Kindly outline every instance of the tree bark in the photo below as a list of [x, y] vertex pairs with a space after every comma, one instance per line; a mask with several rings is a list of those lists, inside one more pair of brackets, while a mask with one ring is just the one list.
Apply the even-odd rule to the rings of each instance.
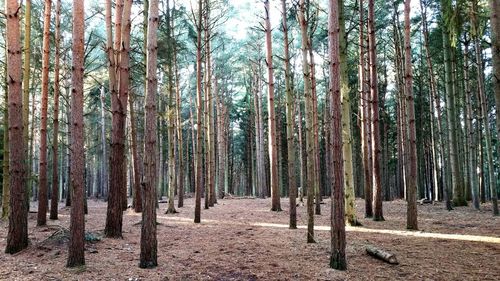
[[48, 192], [47, 159], [47, 123], [48, 115], [47, 117], [48, 106], [49, 66], [50, 48], [49, 44], [50, 38], [51, 1], [51, 0], [45, 1], [44, 12], [43, 43], [42, 66], [42, 93], [41, 114], [40, 137], [40, 151], [39, 174], [39, 188], [37, 222], [37, 226], [41, 226], [46, 224], [47, 211], [48, 207]]
[[349, 95], [350, 89], [349, 89], [347, 57], [347, 35], [345, 29], [344, 4], [344, 0], [337, 0], [339, 4], [337, 4], [339, 20], [339, 46], [340, 80], [340, 87], [342, 115], [342, 139], [344, 178], [345, 199], [346, 215], [347, 223], [352, 226], [357, 226], [361, 224], [357, 219], [355, 207], [355, 200], [352, 151], [352, 146], [353, 140], [351, 122], [351, 104]]
[[370, 94], [372, 101], [371, 116], [372, 114], [372, 140], [373, 162], [372, 166], [373, 172], [373, 196], [374, 214], [373, 219], [376, 221], [383, 221], [382, 196], [382, 191], [380, 175], [380, 166], [381, 149], [380, 140], [379, 117], [379, 107], [378, 103], [379, 99], [378, 94], [377, 69], [376, 51], [375, 32], [375, 15], [374, 0], [369, 0], [368, 19], [369, 54], [370, 76]]
[[203, 4], [202, 0], [198, 0], [198, 20], [196, 28], [197, 28], [197, 52], [196, 57], [197, 61], [196, 68], [197, 92], [197, 98], [196, 102], [197, 112], [197, 127], [196, 156], [195, 165], [196, 163], [195, 185], [196, 185], [195, 194], [195, 210], [194, 223], [201, 223], [201, 194], [203, 189], [202, 174], [202, 79], [202, 58], [201, 54], [202, 48], [202, 44], [201, 40], [202, 34], [202, 12]]
[[118, 85], [117, 83], [119, 74], [116, 68], [119, 66], [118, 59], [118, 55], [121, 38], [121, 32], [118, 31], [121, 29], [121, 21], [123, 9], [123, 0], [117, 0], [115, 6], [115, 18], [114, 22], [115, 26], [114, 38], [113, 39], [112, 21], [111, 23], [112, 11], [111, 0], [106, 0], [106, 17], [107, 41], [106, 46], [108, 59], [109, 90], [111, 97], [112, 125], [112, 131], [110, 153], [109, 170], [110, 174], [109, 179], [109, 190], [107, 211], [105, 233], [106, 237], [121, 237], [123, 215], [121, 205], [121, 188], [124, 186], [119, 184], [123, 180], [122, 173], [124, 171], [118, 168], [121, 162], [118, 158], [123, 158], [123, 155], [118, 155], [117, 135], [118, 131], [117, 124], [119, 111], [118, 104]]
[[[29, 113], [30, 78], [31, 70], [30, 66], [31, 46], [31, 0], [25, 0], [25, 9], [24, 38], [24, 58], [23, 81], [24, 88], [23, 89], [23, 137], [25, 145], [25, 154], [27, 159], [26, 163], [27, 189], [27, 193], [26, 200], [29, 205], [29, 194], [31, 187], [31, 180], [29, 180], [31, 177], [31, 167], [30, 163], [33, 161], [29, 154], [29, 148], [28, 144], [30, 140], [29, 135]], [[32, 112], [32, 116], [34, 116], [34, 112]]]
[[372, 198], [373, 198], [372, 181], [372, 169], [371, 167], [372, 163], [370, 155], [371, 153], [370, 120], [370, 102], [369, 93], [367, 89], [366, 68], [365, 50], [364, 25], [365, 27], [364, 18], [365, 13], [364, 10], [364, 5], [363, 0], [360, 0], [359, 5], [359, 12], [360, 16], [359, 21], [360, 34], [359, 41], [359, 68], [358, 72], [359, 78], [359, 82], [360, 102], [361, 106], [360, 110], [361, 122], [361, 137], [363, 161], [364, 185], [365, 207], [365, 217], [369, 218], [373, 217]]
[[288, 178], [289, 198], [290, 204], [289, 209], [290, 214], [289, 229], [297, 229], [297, 216], [296, 205], [297, 189], [295, 175], [295, 155], [294, 132], [294, 100], [293, 91], [290, 79], [291, 73], [290, 66], [289, 43], [288, 38], [287, 11], [286, 0], [282, 0], [282, 24], [284, 36], [284, 52], [285, 74], [286, 105], [286, 112], [287, 156], [288, 164], [287, 168]]
[[84, 63], [84, 1], [73, 0], [73, 39], [72, 44], [73, 48], [72, 81], [71, 117], [71, 156], [72, 162], [71, 173], [72, 199], [70, 223], [70, 240], [68, 245], [69, 253], [68, 251], [67, 267], [73, 267], [80, 266], [85, 264], [84, 249], [84, 234], [85, 230], [84, 207], [85, 194], [84, 193], [85, 184], [84, 173], [85, 166], [84, 153], [84, 127], [83, 110], [84, 106], [83, 85]]
[[[500, 138], [500, 21], [499, 17], [500, 11], [500, 3], [496, 0], [490, 0], [490, 7], [491, 13], [490, 17], [491, 21], [491, 33], [492, 51], [493, 81], [493, 89], [495, 97], [496, 105], [496, 118], [497, 138]], [[497, 151], [500, 151], [500, 142], [497, 140]]]
[[301, 29], [302, 47], [302, 63], [303, 67], [304, 89], [305, 102], [306, 136], [307, 177], [307, 211], [308, 217], [307, 240], [308, 243], [315, 243], [314, 236], [314, 182], [314, 174], [315, 176], [314, 165], [315, 157], [313, 153], [314, 149], [313, 118], [313, 108], [311, 90], [310, 70], [307, 58], [308, 51], [307, 20], [305, 17], [305, 0], [300, 0], [299, 7], [299, 21]]
[[417, 194], [417, 171], [418, 167], [417, 160], [416, 134], [415, 121], [415, 110], [413, 92], [413, 76], [411, 56], [410, 20], [410, 0], [405, 0], [404, 10], [405, 24], [405, 93], [407, 101], [408, 109], [409, 135], [409, 140], [410, 144], [409, 149], [409, 172], [407, 192], [407, 229], [418, 230], [417, 211], [416, 200]]
[[59, 70], [60, 58], [60, 22], [61, 0], [56, 0], [55, 37], [55, 52], [54, 75], [54, 92], [53, 125], [53, 142], [52, 146], [53, 151], [52, 174], [52, 186], [51, 205], [49, 218], [53, 220], [58, 219], [59, 183], [58, 179], [59, 175], [58, 162], [58, 155], [59, 121], [59, 107], [60, 79], [59, 75], [60, 69]]
[[6, 248], [5, 253], [13, 254], [25, 249], [28, 245], [28, 235], [27, 206], [25, 202], [26, 191], [25, 186], [26, 180], [25, 175], [24, 152], [25, 154], [23, 135], [22, 97], [21, 86], [21, 55], [19, 17], [20, 6], [17, 0], [7, 0], [5, 9], [6, 19], [7, 66], [8, 108], [9, 126], [8, 130], [9, 138], [9, 174], [10, 202], [9, 223]]
[[328, 34], [329, 56], [330, 64], [329, 68], [330, 76], [330, 87], [329, 91], [330, 99], [331, 125], [329, 150], [331, 154], [332, 181], [331, 196], [331, 248], [330, 267], [339, 270], [347, 270], [346, 251], [345, 217], [344, 178], [343, 168], [342, 129], [341, 83], [340, 39], [339, 6], [339, 0], [329, 0], [328, 27]]
[[139, 156], [137, 140], [137, 120], [134, 106], [136, 95], [132, 91], [129, 96], [130, 118], [131, 150], [132, 154], [133, 170], [133, 204], [132, 204], [135, 212], [142, 212], [142, 205], [141, 172], [139, 164], [141, 160]]
[[145, 117], [145, 124], [144, 169], [144, 180], [142, 185], [143, 191], [143, 205], [140, 248], [140, 260], [139, 267], [144, 268], [151, 268], [158, 266], [157, 255], [156, 216], [156, 207], [157, 165], [156, 161], [157, 147], [157, 110], [156, 106], [157, 86], [157, 33], [159, 17], [158, 16], [158, 0], [149, 0], [147, 39], [146, 86]]
[[265, 10], [265, 20], [266, 42], [266, 60], [268, 71], [268, 129], [270, 172], [270, 182], [272, 202], [272, 206], [271, 211], [282, 211], [280, 203], [280, 192], [278, 184], [278, 166], [276, 135], [276, 117], [274, 103], [274, 73], [272, 57], [272, 45], [269, 0], [264, 0]]

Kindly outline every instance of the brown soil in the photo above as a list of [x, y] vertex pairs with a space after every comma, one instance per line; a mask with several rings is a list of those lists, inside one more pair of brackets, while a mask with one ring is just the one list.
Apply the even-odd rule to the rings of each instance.
[[[316, 232], [317, 244], [307, 244], [305, 228], [291, 230], [287, 228], [288, 218], [288, 199], [282, 199], [283, 212], [270, 212], [270, 199], [231, 199], [219, 200], [219, 204], [208, 210], [202, 210], [202, 224], [196, 225], [192, 222], [194, 213], [193, 199], [187, 199], [184, 208], [177, 209], [177, 214], [165, 215], [166, 204], [161, 204], [158, 213], [158, 268], [141, 270], [138, 266], [141, 215], [129, 210], [124, 213], [124, 239], [108, 239], [86, 244], [86, 267], [71, 269], [65, 267], [67, 252], [67, 229], [69, 225], [69, 209], [60, 206], [60, 221], [48, 221], [48, 226], [36, 227], [36, 214], [29, 214], [29, 229], [30, 247], [15, 255], [4, 255], [7, 232], [7, 222], [0, 222], [0, 280], [347, 280], [497, 280], [500, 275], [500, 218], [491, 216], [490, 205], [483, 205], [481, 211], [476, 211], [469, 207], [462, 207], [448, 213], [441, 204], [419, 206], [419, 222], [420, 232], [405, 232], [406, 204], [402, 201], [384, 202], [385, 222], [376, 222], [362, 218], [364, 201], [357, 200], [358, 214], [364, 226], [357, 228], [348, 228], [347, 239], [348, 270], [344, 272], [329, 269], [330, 236], [328, 231], [330, 208], [327, 199], [322, 207], [323, 215], [314, 217], [319, 228]], [[89, 199], [89, 214], [86, 218], [86, 230], [96, 236], [102, 236], [105, 221], [106, 203]], [[366, 255], [365, 245], [374, 245], [397, 255], [399, 265], [390, 265]], [[307, 225], [306, 206], [298, 206], [298, 221], [301, 226]], [[437, 238], [427, 237], [428, 233], [456, 234]], [[36, 210], [36, 206], [32, 205], [31, 210]], [[392, 233], [386, 230], [400, 231]]]

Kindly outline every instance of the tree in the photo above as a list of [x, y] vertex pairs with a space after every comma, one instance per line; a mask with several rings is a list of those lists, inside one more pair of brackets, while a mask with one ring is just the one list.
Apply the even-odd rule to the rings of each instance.
[[376, 40], [375, 35], [375, 9], [374, 5], [375, 0], [369, 0], [368, 5], [368, 21], [369, 57], [370, 90], [371, 102], [371, 132], [373, 160], [372, 164], [373, 176], [373, 196], [374, 214], [373, 219], [376, 221], [383, 221], [382, 198], [382, 192], [380, 172], [381, 147], [380, 140], [379, 115], [378, 81], [377, 76]]
[[349, 90], [347, 55], [347, 35], [345, 29], [344, 6], [344, 0], [338, 0], [337, 8], [339, 9], [339, 40], [340, 86], [342, 116], [342, 138], [344, 177], [346, 214], [347, 222], [352, 226], [358, 226], [361, 224], [357, 219], [355, 207], [355, 196], [353, 170], [352, 147], [353, 141], [351, 123], [351, 104], [349, 95], [350, 89]]
[[[31, 71], [30, 67], [31, 47], [31, 12], [32, 8], [31, 0], [25, 0], [25, 9], [24, 38], [24, 58], [23, 81], [24, 86], [23, 91], [23, 137], [25, 145], [25, 153], [27, 159], [30, 155], [28, 150], [29, 136], [29, 111], [30, 77]], [[27, 178], [30, 178], [31, 175], [30, 170], [31, 168], [30, 161], [27, 161], [27, 171], [26, 169]], [[28, 181], [27, 187], [28, 195], [31, 185], [31, 181]], [[29, 200], [28, 196], [26, 196], [27, 203]]]
[[296, 200], [297, 194], [297, 189], [295, 177], [295, 155], [294, 132], [294, 102], [293, 91], [291, 83], [291, 77], [289, 47], [288, 33], [286, 0], [282, 0], [282, 24], [284, 36], [284, 52], [285, 74], [286, 104], [287, 143], [288, 177], [290, 207], [290, 219], [289, 226], [292, 230], [297, 228]]
[[342, 140], [342, 126], [341, 85], [340, 38], [339, 33], [340, 29], [339, 18], [339, 0], [329, 0], [328, 23], [328, 34], [329, 56], [330, 87], [329, 91], [330, 99], [331, 133], [329, 148], [331, 155], [330, 161], [332, 162], [330, 166], [332, 170], [331, 207], [331, 250], [330, 267], [339, 270], [345, 270], [347, 266], [345, 250], [346, 246], [345, 233], [345, 219], [344, 176]]
[[491, 196], [493, 212], [495, 216], [499, 215], [497, 188], [494, 170], [495, 168], [493, 161], [493, 157], [492, 136], [490, 126], [488, 121], [487, 102], [485, 92], [485, 87], [483, 78], [484, 74], [482, 58], [482, 51], [479, 34], [479, 25], [476, 18], [477, 8], [477, 0], [473, 0], [472, 3], [471, 21], [475, 51], [475, 55], [477, 68], [477, 74], [478, 80], [477, 91], [480, 103], [480, 122], [482, 121], [485, 133], [484, 138], [486, 146], [485, 153], [486, 151], [486, 159], [488, 170], [488, 176]]
[[20, 5], [17, 0], [7, 0], [5, 9], [6, 17], [7, 67], [8, 106], [9, 126], [8, 130], [9, 138], [9, 178], [10, 202], [9, 223], [7, 241], [5, 253], [13, 254], [25, 249], [28, 245], [28, 219], [27, 207], [25, 199], [27, 195], [25, 186], [26, 182], [24, 158], [25, 148], [23, 137], [23, 121], [22, 110], [23, 108], [21, 86], [21, 65], [20, 26], [19, 19]]
[[[492, 46], [493, 76], [493, 87], [495, 96], [496, 106], [496, 117], [497, 137], [500, 137], [500, 22], [499, 18], [500, 10], [500, 4], [495, 0], [490, 0], [491, 18], [491, 37]], [[497, 142], [497, 151], [500, 151], [500, 142]]]
[[409, 172], [407, 191], [407, 229], [416, 230], [418, 229], [417, 216], [416, 195], [417, 191], [417, 154], [416, 139], [415, 116], [415, 110], [413, 92], [413, 77], [412, 66], [411, 49], [410, 26], [410, 6], [411, 0], [405, 0], [404, 16], [405, 18], [405, 75], [405, 93], [407, 101], [408, 110], [409, 132], [409, 140], [410, 144], [409, 151]]
[[373, 217], [372, 200], [373, 196], [372, 191], [372, 173], [371, 148], [370, 117], [371, 107], [369, 95], [369, 91], [367, 89], [366, 68], [365, 70], [366, 63], [365, 54], [364, 21], [364, 5], [363, 0], [360, 0], [359, 7], [359, 15], [360, 13], [359, 26], [360, 29], [359, 34], [359, 68], [358, 72], [360, 99], [361, 133], [361, 137], [363, 161], [365, 208], [365, 217], [369, 218]]
[[[4, 75], [4, 83], [3, 87], [4, 91], [4, 103], [5, 103], [3, 111], [3, 146], [2, 177], [2, 208], [1, 219], [8, 219], [10, 207], [9, 201], [10, 203], [9, 170], [9, 135], [8, 131], [9, 126], [8, 109], [9, 111], [8, 102], [8, 80], [7, 75]], [[5, 62], [8, 59], [7, 54], [7, 44], [5, 44]], [[7, 73], [8, 70], [6, 62], [4, 65], [4, 73]], [[7, 36], [3, 37], [6, 38]]]
[[280, 198], [280, 192], [278, 184], [278, 165], [276, 135], [276, 117], [274, 105], [274, 74], [272, 58], [272, 40], [271, 35], [270, 12], [269, 0], [264, 0], [265, 12], [265, 21], [266, 43], [266, 62], [268, 70], [268, 129], [270, 172], [270, 182], [272, 202], [272, 211], [281, 211]]
[[73, 48], [72, 81], [71, 118], [71, 157], [72, 161], [71, 174], [72, 198], [70, 224], [70, 240], [68, 246], [68, 251], [67, 267], [73, 267], [80, 266], [85, 264], [84, 249], [85, 247], [84, 242], [85, 223], [84, 214], [84, 172], [85, 168], [84, 151], [84, 133], [83, 110], [84, 106], [83, 87], [84, 59], [84, 0], [73, 0], [73, 39], [72, 44]]
[[313, 153], [314, 140], [313, 131], [313, 108], [311, 91], [310, 68], [307, 58], [308, 51], [307, 20], [305, 16], [305, 1], [301, 0], [299, 3], [299, 21], [301, 30], [302, 46], [302, 60], [304, 83], [305, 109], [306, 131], [306, 146], [307, 168], [306, 166], [307, 179], [306, 183], [307, 189], [307, 207], [308, 219], [307, 242], [310, 243], [314, 243], [314, 216], [313, 212], [314, 210], [313, 206], [314, 202], [314, 163], [315, 159]]
[[157, 130], [156, 119], [157, 73], [157, 33], [159, 17], [158, 16], [158, 0], [149, 0], [148, 16], [147, 39], [146, 83], [145, 126], [144, 166], [143, 197], [143, 206], [141, 232], [140, 253], [140, 260], [139, 267], [144, 268], [151, 268], [157, 266], [157, 248], [156, 225], [156, 189], [157, 171], [156, 154], [157, 150], [156, 131]]
[[58, 154], [59, 122], [59, 107], [60, 77], [59, 73], [60, 69], [59, 65], [60, 63], [60, 22], [61, 0], [56, 0], [55, 37], [55, 52], [54, 75], [54, 87], [53, 130], [53, 141], [52, 148], [53, 152], [52, 177], [52, 190], [50, 214], [49, 218], [54, 220], [58, 218], [59, 185], [59, 174], [58, 163], [59, 159]]
[[39, 188], [37, 222], [37, 226], [41, 226], [46, 224], [47, 209], [48, 201], [48, 187], [47, 164], [47, 121], [49, 81], [49, 66], [50, 48], [49, 44], [50, 38], [51, 0], [46, 0], [44, 8], [44, 17], [43, 40], [42, 69], [42, 93], [41, 116], [40, 139], [40, 151], [39, 174]]
[[202, 47], [201, 39], [202, 33], [202, 12], [203, 4], [202, 0], [198, 0], [198, 22], [196, 23], [197, 35], [197, 42], [196, 49], [197, 47], [196, 60], [196, 74], [197, 88], [196, 93], [197, 121], [196, 125], [197, 129], [196, 153], [195, 166], [196, 164], [195, 183], [196, 186], [195, 191], [195, 212], [194, 223], [201, 223], [201, 193], [203, 189], [202, 174], [202, 131], [201, 127], [202, 123], [202, 87], [201, 83], [202, 75], [201, 77], [202, 67], [202, 59], [201, 55]]

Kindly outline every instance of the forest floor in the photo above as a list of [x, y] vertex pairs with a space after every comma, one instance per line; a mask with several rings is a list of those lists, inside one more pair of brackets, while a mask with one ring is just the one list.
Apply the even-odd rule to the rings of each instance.
[[[343, 272], [329, 269], [330, 234], [328, 230], [330, 209], [329, 199], [322, 206], [322, 215], [315, 216], [317, 244], [306, 244], [306, 227], [307, 221], [306, 206], [298, 206], [298, 230], [288, 230], [288, 199], [281, 199], [283, 212], [270, 212], [270, 199], [221, 199], [215, 207], [202, 211], [202, 224], [193, 224], [194, 208], [194, 199], [187, 199], [183, 208], [177, 209], [180, 213], [165, 215], [166, 204], [161, 204], [158, 213], [158, 268], [141, 270], [138, 266], [140, 247], [140, 226], [141, 216], [129, 209], [124, 214], [123, 239], [102, 239], [95, 243], [86, 242], [86, 266], [74, 269], [66, 269], [67, 243], [65, 230], [69, 227], [69, 208], [60, 205], [60, 219], [56, 221], [48, 220], [48, 226], [36, 227], [36, 213], [29, 213], [29, 248], [15, 255], [4, 255], [8, 223], [0, 221], [0, 280], [498, 280], [500, 273], [500, 217], [492, 217], [490, 204], [481, 205], [481, 211], [476, 211], [469, 207], [461, 207], [449, 212], [445, 210], [443, 204], [418, 205], [420, 231], [412, 232], [406, 230], [406, 205], [404, 201], [384, 202], [384, 222], [376, 222], [363, 218], [364, 201], [359, 198], [356, 202], [358, 215], [364, 226], [347, 228], [347, 248], [348, 270]], [[86, 218], [86, 231], [102, 238], [106, 213], [106, 202], [88, 199], [89, 214]], [[364, 248], [368, 245], [374, 245], [397, 255], [399, 265], [390, 265], [367, 255]], [[31, 211], [36, 210], [36, 205], [31, 205]]]

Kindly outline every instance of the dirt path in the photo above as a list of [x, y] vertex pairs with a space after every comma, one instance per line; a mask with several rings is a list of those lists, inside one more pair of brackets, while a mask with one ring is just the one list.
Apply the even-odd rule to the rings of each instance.
[[[342, 273], [328, 268], [329, 250], [329, 204], [322, 205], [323, 216], [315, 216], [317, 244], [307, 244], [305, 227], [307, 220], [305, 206], [298, 206], [298, 230], [287, 229], [288, 212], [270, 213], [270, 200], [250, 199], [221, 200], [217, 206], [208, 210], [202, 210], [202, 223], [198, 225], [192, 224], [194, 211], [192, 199], [188, 199], [184, 208], [178, 209], [180, 213], [173, 215], [163, 215], [166, 205], [161, 203], [158, 217], [159, 267], [148, 270], [138, 268], [140, 228], [140, 215], [127, 210], [124, 219], [124, 239], [117, 240], [107, 239], [86, 246], [86, 267], [77, 269], [64, 268], [67, 249], [64, 239], [58, 243], [43, 241], [56, 232], [69, 226], [69, 209], [61, 207], [60, 221], [50, 221], [47, 227], [35, 227], [37, 214], [30, 214], [29, 234], [31, 245], [27, 250], [12, 256], [1, 253], [0, 280], [347, 280], [496, 280], [500, 274], [500, 218], [492, 217], [488, 205], [482, 206], [482, 211], [475, 211], [469, 207], [458, 208], [451, 212], [444, 211], [441, 204], [419, 206], [419, 232], [405, 231], [406, 204], [402, 201], [384, 202], [385, 222], [377, 222], [361, 219], [364, 225], [358, 228], [347, 227], [347, 245], [348, 270]], [[106, 208], [106, 203], [89, 200], [89, 214], [86, 218], [86, 230], [101, 235], [104, 227]], [[400, 264], [396, 266], [389, 265], [367, 256], [364, 249], [368, 244], [374, 244], [396, 254]], [[7, 222], [0, 222], [0, 248], [4, 250], [7, 230]], [[357, 200], [358, 215], [362, 218], [364, 202]], [[288, 199], [282, 199], [282, 209], [288, 210]]]

